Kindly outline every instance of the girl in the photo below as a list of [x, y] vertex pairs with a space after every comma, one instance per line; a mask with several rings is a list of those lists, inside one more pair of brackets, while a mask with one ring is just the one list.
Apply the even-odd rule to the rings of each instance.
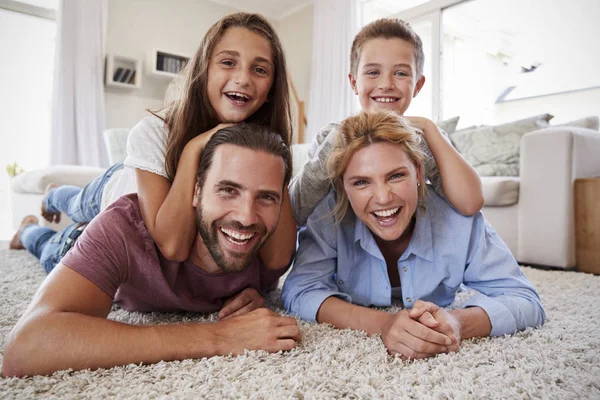
[[[209, 28], [193, 58], [186, 64], [180, 97], [161, 112], [147, 117], [132, 129], [128, 138], [128, 155], [123, 165], [112, 166], [105, 175], [88, 184], [83, 190], [71, 187], [50, 188], [42, 206], [44, 218], [53, 220], [60, 211], [67, 212], [77, 222], [88, 222], [103, 209], [122, 195], [137, 191], [144, 221], [153, 239], [163, 255], [170, 260], [183, 261], [187, 259], [196, 233], [194, 208], [190, 206], [196, 180], [196, 173], [203, 148], [214, 132], [226, 125], [246, 121], [267, 125], [282, 136], [288, 146], [291, 141], [291, 123], [286, 65], [282, 46], [276, 33], [267, 20], [258, 14], [238, 13], [225, 17]], [[296, 231], [288, 195], [286, 191], [278, 228], [260, 250], [260, 258], [268, 268], [281, 268], [289, 265], [295, 248]], [[42, 244], [34, 243], [27, 247], [37, 256]], [[18, 231], [10, 247], [21, 247]], [[43, 238], [51, 236], [39, 234], [35, 237]]]
[[[500, 336], [543, 324], [545, 316], [538, 294], [523, 274], [509, 250], [480, 212], [472, 217], [463, 217], [435, 192], [426, 192], [423, 164], [426, 157], [419, 147], [420, 137], [408, 121], [392, 113], [363, 113], [343, 121], [328, 161], [328, 172], [334, 187], [318, 205], [299, 235], [299, 245], [293, 269], [285, 281], [282, 296], [287, 311], [308, 320], [331, 324], [336, 327], [364, 330], [369, 334], [380, 334], [389, 352], [407, 358], [426, 358], [438, 353], [457, 350], [461, 339], [490, 335]], [[451, 304], [462, 284], [480, 292], [470, 298], [463, 309], [447, 311], [439, 307]], [[394, 300], [407, 309], [392, 314], [368, 306], [390, 306]]]

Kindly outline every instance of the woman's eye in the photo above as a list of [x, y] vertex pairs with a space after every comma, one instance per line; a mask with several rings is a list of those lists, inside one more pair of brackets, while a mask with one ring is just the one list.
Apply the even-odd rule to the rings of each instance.
[[392, 181], [393, 180], [401, 179], [406, 175], [403, 173], [398, 173], [391, 176]]
[[352, 186], [362, 186], [366, 184], [368, 182], [365, 180], [357, 180], [352, 183]]

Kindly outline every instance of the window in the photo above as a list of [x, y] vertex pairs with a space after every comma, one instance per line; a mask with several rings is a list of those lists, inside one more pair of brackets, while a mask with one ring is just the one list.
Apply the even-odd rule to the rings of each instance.
[[[0, 66], [0, 85], [3, 89], [0, 96], [0, 108], [3, 116], [0, 121], [0, 239], [8, 239], [14, 234], [9, 197], [9, 178], [5, 170], [7, 164], [16, 163], [27, 170], [46, 166], [49, 162], [49, 151], [51, 123], [51, 109], [54, 51], [54, 40], [56, 32], [56, 24], [54, 20], [26, 14], [22, 12], [0, 9], [0, 23], [3, 33], [0, 37], [0, 52], [2, 59]], [[25, 10], [37, 8], [24, 5]]]

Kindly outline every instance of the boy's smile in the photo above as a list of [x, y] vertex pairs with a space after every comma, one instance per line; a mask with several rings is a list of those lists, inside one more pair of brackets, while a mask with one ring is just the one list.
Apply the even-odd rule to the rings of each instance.
[[387, 39], [383, 38], [376, 38], [368, 41], [363, 45], [357, 70], [356, 76], [349, 74], [350, 82], [354, 92], [358, 95], [363, 110], [368, 112], [391, 111], [403, 115], [408, 108], [412, 100], [418, 93], [424, 84], [425, 78], [416, 76], [416, 64], [415, 49], [412, 44], [404, 40], [396, 38]]

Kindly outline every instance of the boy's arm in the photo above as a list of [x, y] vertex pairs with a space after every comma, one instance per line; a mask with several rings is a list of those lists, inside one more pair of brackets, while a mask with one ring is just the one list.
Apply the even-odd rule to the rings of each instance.
[[330, 182], [327, 171], [326, 166], [327, 159], [335, 143], [338, 124], [329, 124], [320, 131], [311, 145], [311, 148], [308, 154], [308, 159], [298, 174], [292, 178], [289, 189], [290, 199], [294, 217], [298, 227], [305, 226], [309, 217], [317, 205], [328, 192], [330, 188]]
[[163, 360], [175, 360], [243, 353], [244, 349], [261, 349], [273, 352], [294, 348], [301, 336], [294, 318], [282, 317], [266, 309], [260, 309], [230, 320], [213, 324], [195, 324], [134, 326], [105, 319], [111, 309], [112, 299], [96, 285], [63, 264], [59, 264], [45, 280], [29, 307], [9, 336], [4, 351], [2, 376], [17, 376], [47, 374], [63, 369], [107, 368], [132, 363], [153, 363]]
[[427, 163], [427, 173], [437, 193], [443, 188], [443, 194], [451, 205], [462, 214], [468, 216], [473, 215], [482, 209], [484, 202], [481, 181], [477, 173], [452, 145], [437, 126], [429, 119], [417, 117], [407, 117], [414, 125], [422, 129], [426, 143], [434, 159], [432, 163]]

